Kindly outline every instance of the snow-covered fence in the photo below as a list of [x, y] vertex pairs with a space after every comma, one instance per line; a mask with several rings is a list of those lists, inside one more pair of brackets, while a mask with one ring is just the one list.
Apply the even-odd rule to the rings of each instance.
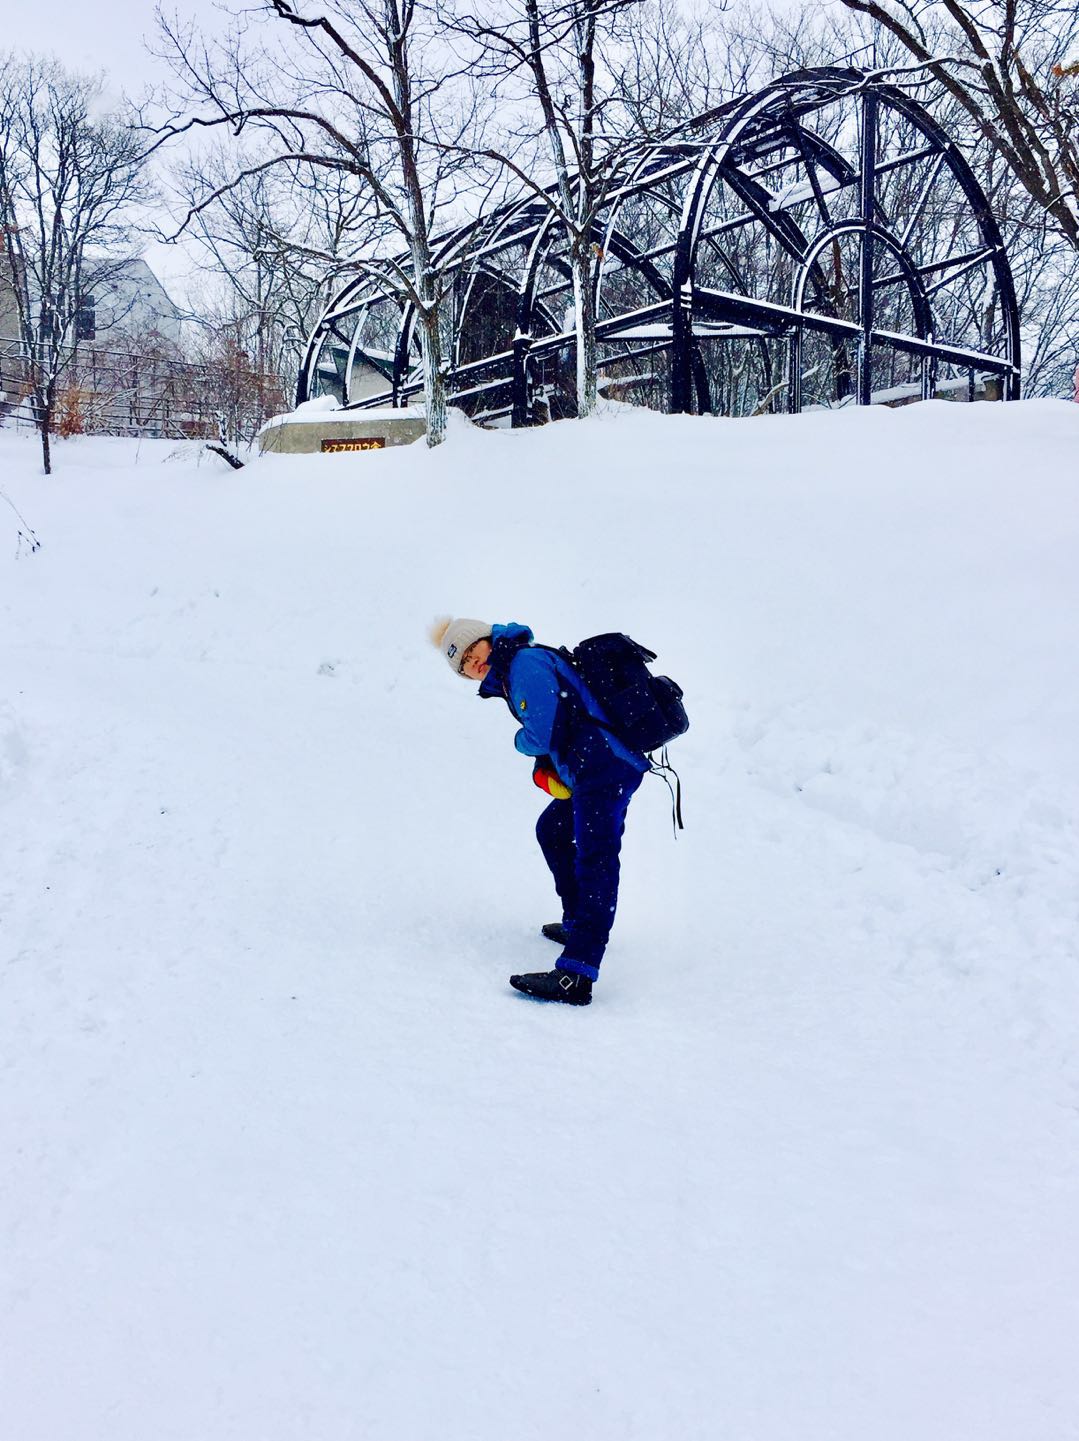
[[[10, 417], [22, 418], [20, 412], [26, 395], [26, 369], [18, 342], [0, 340], [0, 424]], [[26, 419], [31, 420], [31, 416], [27, 414]]]
[[[249, 439], [267, 416], [283, 409], [280, 384], [259, 376], [239, 350], [210, 361], [188, 361], [165, 354], [151, 345], [128, 348], [81, 347], [65, 373], [64, 384], [56, 399], [55, 428], [60, 435], [85, 434], [151, 437]], [[0, 338], [0, 425], [35, 425], [34, 403], [26, 383], [27, 370], [19, 342]]]

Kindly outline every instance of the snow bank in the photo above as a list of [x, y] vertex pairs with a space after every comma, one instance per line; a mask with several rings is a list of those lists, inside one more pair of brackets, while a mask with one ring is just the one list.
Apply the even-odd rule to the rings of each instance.
[[[44, 480], [31, 441], [0, 432], [2, 484], [43, 544], [18, 556], [10, 510], [0, 505], [0, 938], [4, 942], [1, 1433], [19, 1441], [452, 1441], [730, 1437], [734, 1441], [1061, 1441], [1078, 1435], [1077, 933], [1079, 406], [923, 406], [729, 422], [628, 412], [522, 434], [454, 426], [449, 444], [351, 455], [264, 458], [240, 472], [190, 460], [165, 443], [66, 442]], [[478, 704], [425, 642], [426, 622], [443, 611], [525, 621], [553, 643], [616, 627], [638, 636], [685, 687], [693, 728], [677, 745], [689, 829], [673, 844], [666, 792], [647, 782], [629, 814], [619, 921], [591, 1009], [543, 1009], [508, 990], [507, 974], [554, 960], [537, 927], [556, 912], [530, 831], [541, 803], [500, 708]]]
[[358, 419], [399, 421], [406, 418], [425, 418], [424, 406], [396, 407], [386, 406], [368, 409], [351, 410], [343, 407], [335, 397], [324, 395], [299, 404], [293, 411], [275, 416], [264, 422], [259, 431], [260, 435], [272, 427], [277, 427], [283, 424], [305, 424], [314, 420], [331, 418], [342, 423]]

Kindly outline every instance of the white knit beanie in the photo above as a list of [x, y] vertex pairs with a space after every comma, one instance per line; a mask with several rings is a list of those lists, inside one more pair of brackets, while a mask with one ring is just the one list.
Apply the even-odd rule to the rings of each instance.
[[432, 625], [430, 635], [433, 642], [440, 649], [455, 673], [462, 674], [461, 662], [468, 648], [477, 641], [492, 636], [492, 623], [470, 618], [447, 619], [442, 617]]

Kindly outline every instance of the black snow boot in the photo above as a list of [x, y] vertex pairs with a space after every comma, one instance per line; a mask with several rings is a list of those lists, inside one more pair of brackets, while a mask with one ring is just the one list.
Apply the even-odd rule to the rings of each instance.
[[569, 971], [556, 969], [546, 972], [510, 976], [510, 983], [514, 988], [538, 1000], [559, 1002], [581, 1006], [590, 1004], [592, 997], [592, 982], [588, 978]]
[[568, 940], [568, 932], [562, 922], [544, 923], [541, 928], [542, 935], [548, 939], [564, 947]]

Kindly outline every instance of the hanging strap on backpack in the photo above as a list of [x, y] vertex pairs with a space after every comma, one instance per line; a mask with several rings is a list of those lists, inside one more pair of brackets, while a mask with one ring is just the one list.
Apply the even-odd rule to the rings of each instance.
[[660, 776], [670, 791], [672, 800], [672, 827], [675, 839], [677, 840], [679, 830], [684, 830], [681, 807], [681, 787], [680, 778], [669, 762], [667, 748], [665, 745], [660, 752], [658, 762], [653, 755], [647, 756], [651, 772]]
[[[679, 775], [670, 764], [667, 747], [665, 743], [658, 753], [658, 761], [655, 752], [642, 752], [650, 772], [659, 775], [667, 786], [672, 798], [672, 830], [677, 841], [679, 830], [684, 830], [681, 806], [681, 784]], [[570, 693], [562, 702], [572, 714], [574, 719], [602, 730], [624, 745], [628, 744], [615, 727], [589, 712], [578, 694]], [[572, 653], [565, 646], [557, 648], [535, 643], [531, 648], [547, 651], [561, 659], [579, 682], [584, 683]], [[641, 653], [650, 660], [655, 660], [655, 654], [643, 647], [637, 646]], [[507, 703], [514, 714], [513, 705], [507, 694]]]

